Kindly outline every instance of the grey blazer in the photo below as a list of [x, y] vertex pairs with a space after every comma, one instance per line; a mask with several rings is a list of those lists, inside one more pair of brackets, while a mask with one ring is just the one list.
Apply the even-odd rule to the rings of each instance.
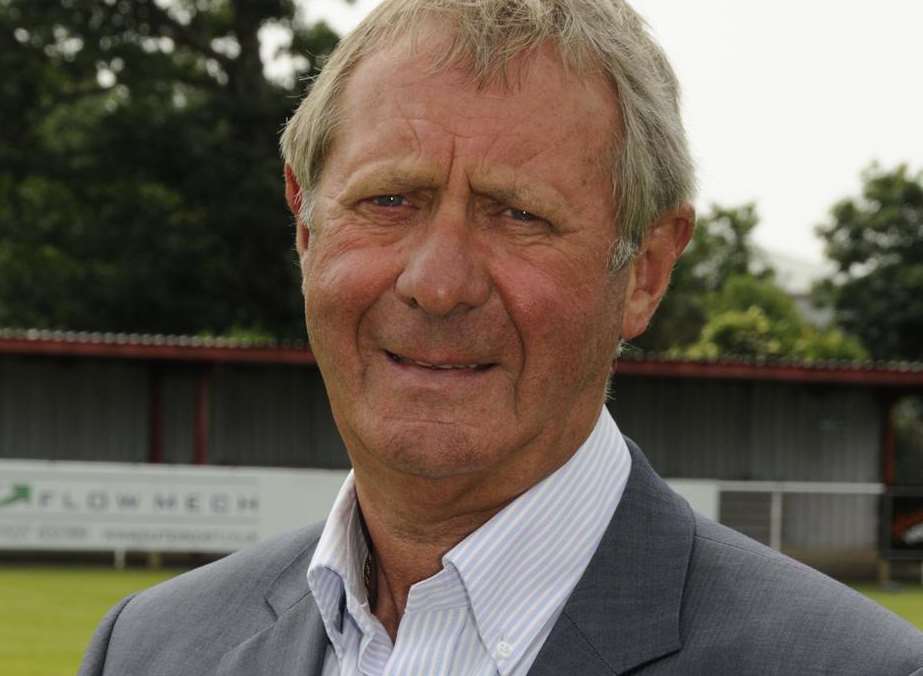
[[[652, 470], [641, 452], [630, 442], [633, 464], [626, 491], [597, 551], [535, 661], [529, 674], [590, 676], [621, 674], [742, 675], [795, 674], [923, 675], [923, 633], [844, 586], [729, 529], [698, 516]], [[322, 622], [306, 583], [306, 570], [321, 529], [314, 526], [262, 543], [125, 599], [106, 615], [92, 640], [79, 673], [84, 676], [320, 676], [327, 644]]]

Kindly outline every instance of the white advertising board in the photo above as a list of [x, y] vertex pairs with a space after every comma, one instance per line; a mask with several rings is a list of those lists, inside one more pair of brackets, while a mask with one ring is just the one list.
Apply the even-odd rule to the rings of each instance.
[[140, 551], [226, 553], [278, 533], [324, 519], [347, 472], [324, 470], [201, 467], [197, 466], [0, 460], [0, 550]]
[[671, 488], [687, 500], [693, 509], [704, 516], [715, 521], [719, 521], [720, 505], [720, 487], [719, 482], [711, 480], [687, 479], [668, 479], [667, 482]]
[[[343, 471], [304, 469], [233, 468], [168, 465], [0, 460], [0, 550], [115, 551], [137, 551], [227, 553], [284, 531], [324, 520], [347, 473]], [[672, 479], [669, 483], [700, 512], [712, 518], [718, 517], [719, 488], [716, 482]]]

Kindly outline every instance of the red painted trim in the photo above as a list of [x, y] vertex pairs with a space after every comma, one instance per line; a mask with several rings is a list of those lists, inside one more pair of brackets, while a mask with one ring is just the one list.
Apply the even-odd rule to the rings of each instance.
[[896, 437], [894, 425], [894, 408], [897, 397], [886, 395], [881, 399], [882, 423], [882, 445], [881, 449], [882, 481], [886, 486], [894, 486], [896, 473]]
[[162, 378], [160, 370], [155, 367], [150, 372], [149, 395], [149, 422], [150, 430], [148, 456], [148, 463], [163, 463], [163, 418], [161, 398]]
[[755, 364], [724, 362], [696, 362], [647, 360], [622, 360], [615, 365], [615, 374], [672, 378], [737, 379], [807, 383], [856, 384], [870, 386], [885, 386], [918, 387], [923, 386], [923, 371], [905, 371], [875, 367], [864, 368], [860, 366], [829, 367], [802, 365]]
[[183, 345], [157, 345], [133, 343], [74, 342], [70, 341], [10, 339], [0, 339], [0, 353], [30, 355], [65, 356], [201, 362], [304, 364], [312, 365], [316, 363], [313, 355], [307, 347], [226, 347]]
[[[143, 338], [136, 343], [121, 335], [103, 336], [96, 338], [57, 339], [53, 338], [0, 338], [0, 354], [129, 359], [155, 361], [176, 361], [206, 363], [243, 363], [316, 365], [315, 357], [308, 347], [260, 347], [220, 346], [218, 340], [164, 338], [165, 344], [156, 344]], [[903, 369], [898, 366], [849, 364], [839, 365], [767, 364], [727, 361], [705, 362], [639, 358], [619, 361], [615, 369], [619, 375], [734, 380], [738, 379], [806, 383], [849, 384], [891, 387], [923, 388], [923, 369]]]
[[196, 400], [195, 420], [194, 457], [194, 464], [203, 465], [208, 464], [208, 454], [210, 387], [210, 369], [202, 371], [199, 377]]

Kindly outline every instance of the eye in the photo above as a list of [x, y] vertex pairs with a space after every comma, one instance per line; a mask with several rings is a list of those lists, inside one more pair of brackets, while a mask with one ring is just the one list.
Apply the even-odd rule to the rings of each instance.
[[508, 212], [512, 219], [523, 222], [528, 222], [542, 220], [537, 216], [525, 210], [510, 208]]
[[405, 206], [407, 202], [406, 198], [401, 195], [379, 195], [371, 199], [372, 203], [377, 206], [386, 207], [396, 207]]

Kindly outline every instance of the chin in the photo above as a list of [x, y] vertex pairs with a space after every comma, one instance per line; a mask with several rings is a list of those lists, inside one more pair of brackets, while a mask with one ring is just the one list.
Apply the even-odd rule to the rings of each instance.
[[371, 447], [382, 462], [399, 472], [430, 479], [445, 479], [479, 472], [488, 468], [499, 460], [496, 447], [486, 444], [483, 439], [477, 439], [479, 430], [471, 427], [448, 423], [413, 423], [391, 431], [380, 445]]

